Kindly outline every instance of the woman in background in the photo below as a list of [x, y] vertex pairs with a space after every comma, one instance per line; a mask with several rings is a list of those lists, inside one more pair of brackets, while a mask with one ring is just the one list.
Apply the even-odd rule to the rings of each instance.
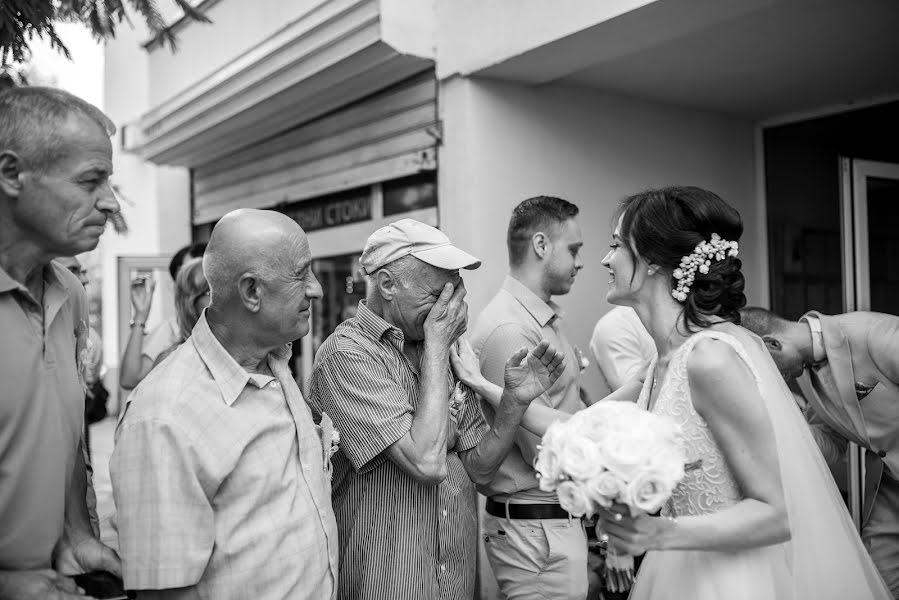
[[202, 258], [194, 258], [183, 265], [177, 274], [175, 289], [175, 301], [176, 319], [180, 335], [173, 344], [166, 349], [158, 356], [153, 365], [154, 367], [159, 364], [176, 348], [187, 339], [203, 311], [210, 304], [209, 287], [202, 268]]

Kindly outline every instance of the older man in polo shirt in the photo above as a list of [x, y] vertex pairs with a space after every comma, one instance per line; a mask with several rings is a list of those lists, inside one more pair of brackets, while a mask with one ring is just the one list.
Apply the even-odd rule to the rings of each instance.
[[[502, 381], [504, 360], [517, 348], [545, 338], [562, 352], [569, 364], [583, 367], [581, 353], [569, 343], [561, 327], [562, 310], [551, 300], [552, 296], [567, 294], [583, 264], [579, 253], [583, 242], [577, 221], [578, 207], [560, 198], [541, 196], [522, 201], [514, 210], [508, 229], [510, 272], [500, 290], [478, 317], [472, 333], [472, 345], [479, 358], [482, 374], [495, 385]], [[533, 466], [540, 438], [521, 428], [516, 436], [516, 442], [493, 480], [478, 489], [488, 497], [484, 519], [486, 552], [501, 591], [506, 599], [545, 598], [583, 600], [587, 592], [587, 544], [584, 530], [579, 519], [573, 519], [559, 506], [556, 494], [540, 490]], [[573, 413], [585, 407], [581, 397], [579, 368], [568, 368], [551, 389], [534, 401], [565, 413]], [[494, 414], [486, 403], [484, 409], [489, 422]]]
[[407, 218], [376, 231], [368, 240], [360, 261], [368, 280], [368, 292], [355, 317], [341, 324], [319, 349], [313, 369], [310, 400], [315, 410], [331, 414], [341, 435], [341, 449], [335, 457], [333, 499], [340, 536], [340, 599], [353, 600], [473, 599], [475, 591], [477, 520], [474, 483], [488, 483], [511, 445], [512, 438], [530, 401], [557, 378], [562, 357], [542, 343], [526, 357], [526, 349], [516, 348], [505, 367], [505, 384], [493, 428], [489, 432], [477, 402], [461, 391], [450, 367], [450, 350], [467, 326], [466, 292], [458, 269], [479, 267], [480, 261], [452, 245], [439, 230]]
[[107, 117], [95, 107], [61, 90], [23, 87], [0, 92], [0, 329], [3, 333], [0, 374], [3, 390], [0, 405], [0, 598], [80, 598], [73, 580], [62, 575], [96, 570], [119, 571], [118, 556], [98, 541], [92, 528], [86, 502], [88, 479], [80, 441], [84, 412], [84, 382], [79, 371], [88, 340], [87, 304], [84, 290], [77, 278], [51, 259], [92, 250], [96, 246], [108, 220], [117, 221], [119, 208], [108, 182], [112, 169], [112, 152], [109, 137], [116, 129]]
[[139, 590], [138, 598], [247, 598], [273, 600], [292, 598], [326, 599], [335, 597], [337, 577], [337, 533], [329, 493], [331, 429], [325, 416], [317, 427], [288, 366], [290, 343], [308, 333], [311, 303], [321, 298], [322, 289], [311, 270], [311, 254], [305, 234], [292, 219], [275, 211], [237, 210], [222, 217], [213, 230], [203, 261], [212, 301], [195, 326], [191, 336], [137, 386], [117, 432], [116, 446], [110, 464], [126, 588]]

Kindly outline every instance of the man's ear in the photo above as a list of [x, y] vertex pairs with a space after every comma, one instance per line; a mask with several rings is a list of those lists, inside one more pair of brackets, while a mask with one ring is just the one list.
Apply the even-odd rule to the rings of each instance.
[[396, 295], [398, 282], [393, 274], [384, 268], [376, 272], [375, 280], [377, 289], [383, 300], [388, 301], [392, 301]]
[[547, 253], [549, 244], [549, 240], [544, 232], [535, 232], [532, 237], [532, 248], [537, 256], [542, 259]]
[[23, 163], [17, 154], [11, 151], [0, 152], [0, 191], [8, 197], [17, 197], [21, 192], [23, 184], [22, 183]]
[[258, 313], [261, 308], [262, 294], [260, 287], [260, 282], [256, 275], [252, 273], [243, 273], [237, 281], [238, 292], [241, 302], [247, 310], [254, 313]]
[[781, 342], [775, 337], [771, 335], [765, 335], [761, 337], [766, 347], [770, 352], [781, 352], [783, 349]]

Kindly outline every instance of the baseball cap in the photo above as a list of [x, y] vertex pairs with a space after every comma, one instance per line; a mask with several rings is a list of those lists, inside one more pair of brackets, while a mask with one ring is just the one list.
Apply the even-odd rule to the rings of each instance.
[[406, 218], [392, 223], [375, 231], [368, 239], [360, 260], [360, 265], [365, 273], [371, 275], [382, 267], [400, 258], [411, 255], [431, 265], [445, 270], [476, 269], [482, 264], [480, 260], [453, 245], [448, 237], [440, 230], [415, 220]]

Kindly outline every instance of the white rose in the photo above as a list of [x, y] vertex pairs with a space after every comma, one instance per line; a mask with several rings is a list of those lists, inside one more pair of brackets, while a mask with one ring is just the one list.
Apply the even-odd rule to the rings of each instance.
[[653, 513], [660, 509], [670, 496], [673, 489], [667, 476], [658, 469], [647, 469], [636, 475], [627, 487], [626, 494], [627, 504], [632, 508], [648, 513]]
[[544, 491], [550, 492], [555, 490], [561, 478], [561, 470], [558, 458], [554, 449], [544, 445], [540, 448], [535, 465], [535, 469], [538, 473], [539, 485], [540, 489]]
[[649, 461], [648, 468], [653, 471], [658, 473], [663, 476], [672, 488], [684, 477], [685, 471], [685, 460], [682, 454], [674, 449], [668, 449], [668, 451], [662, 452], [655, 456]]
[[[615, 425], [611, 419], [606, 419], [599, 415], [593, 417], [577, 415], [577, 422], [573, 423], [574, 431], [586, 438], [596, 443], [601, 443], [609, 434], [615, 430]], [[575, 421], [574, 417], [571, 421]]]
[[561, 421], [555, 421], [548, 426], [541, 441], [541, 446], [555, 449], [560, 441], [565, 438], [568, 424]]
[[580, 517], [587, 513], [591, 506], [590, 502], [585, 493], [581, 485], [571, 481], [564, 481], [558, 487], [557, 491], [560, 505], [573, 516]]
[[587, 481], [585, 488], [589, 498], [596, 503], [606, 508], [610, 507], [615, 501], [619, 501], [621, 496], [626, 489], [626, 484], [611, 472], [606, 470]]
[[602, 454], [606, 468], [625, 482], [631, 481], [647, 462], [649, 457], [653, 455], [652, 449], [646, 437], [634, 429], [633, 431], [621, 431], [607, 437], [602, 445]]
[[586, 480], [599, 473], [602, 468], [601, 455], [596, 443], [583, 435], [573, 434], [558, 447], [558, 457], [561, 469], [573, 479]]

